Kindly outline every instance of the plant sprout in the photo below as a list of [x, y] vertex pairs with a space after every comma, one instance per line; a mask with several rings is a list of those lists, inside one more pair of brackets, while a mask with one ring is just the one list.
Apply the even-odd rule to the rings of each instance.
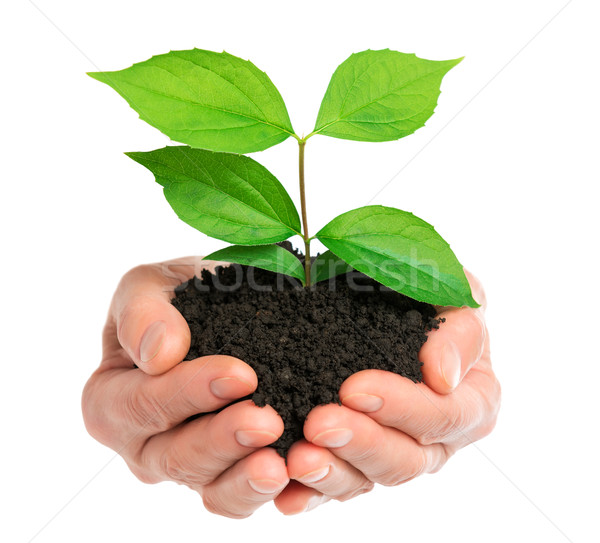
[[[443, 76], [463, 59], [433, 61], [391, 50], [365, 51], [352, 55], [335, 70], [320, 107], [313, 131], [301, 138], [294, 131], [283, 98], [267, 75], [250, 62], [228, 54], [195, 49], [159, 55], [120, 71], [89, 73], [92, 77], [113, 87], [145, 121], [182, 145], [169, 146], [154, 151], [125, 153], [153, 173], [171, 207], [183, 221], [209, 236], [234, 244], [205, 258], [254, 266], [297, 278], [305, 287], [354, 269], [369, 276], [385, 286], [423, 302], [444, 305], [477, 307], [462, 267], [449, 246], [428, 223], [410, 213], [387, 206], [371, 205], [340, 214], [311, 236], [309, 231], [305, 191], [304, 158], [307, 141], [317, 135], [360, 141], [377, 142], [397, 140], [419, 130], [435, 111]], [[292, 137], [298, 142], [300, 215], [286, 189], [267, 169], [243, 153], [259, 152]], [[297, 235], [303, 239], [305, 263], [276, 243]], [[316, 238], [329, 249], [312, 260], [310, 245]]]

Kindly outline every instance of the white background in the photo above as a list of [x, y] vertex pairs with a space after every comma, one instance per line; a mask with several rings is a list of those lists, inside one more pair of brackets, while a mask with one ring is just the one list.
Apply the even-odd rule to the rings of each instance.
[[[0, 9], [2, 178], [0, 191], [3, 309], [1, 316], [2, 516], [1, 541], [69, 542], [132, 541], [366, 541], [598, 541], [598, 363], [598, 158], [600, 125], [598, 7], [594, 0], [387, 2], [335, 2], [51, 1], [3, 1]], [[494, 434], [457, 454], [442, 471], [396, 488], [381, 488], [347, 503], [330, 503], [309, 514], [286, 519], [268, 504], [246, 521], [233, 521], [208, 514], [193, 491], [168, 483], [148, 487], [137, 481], [118, 457], [86, 435], [79, 409], [81, 387], [100, 360], [100, 334], [111, 294], [120, 276], [135, 264], [210, 251], [223, 246], [178, 221], [149, 173], [122, 154], [164, 146], [168, 140], [141, 120], [114, 91], [84, 75], [86, 71], [120, 69], [159, 53], [193, 46], [247, 57], [268, 73], [284, 97], [297, 133], [310, 132], [331, 73], [351, 52], [388, 47], [432, 59], [467, 58], [446, 77], [436, 113], [417, 134], [396, 142], [370, 145], [315, 136], [307, 146], [308, 205], [313, 231], [339, 213], [372, 202], [408, 209], [432, 223], [452, 245], [460, 260], [483, 280], [487, 289], [494, 364], [503, 386], [503, 406]], [[296, 197], [296, 143], [291, 140], [256, 155]]]

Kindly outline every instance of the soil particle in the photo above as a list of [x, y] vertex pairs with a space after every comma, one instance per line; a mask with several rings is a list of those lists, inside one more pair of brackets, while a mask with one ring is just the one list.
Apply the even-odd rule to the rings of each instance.
[[439, 325], [433, 306], [416, 301], [385, 288], [366, 276], [353, 272], [316, 285], [309, 289], [302, 288], [296, 280], [267, 271], [244, 266], [217, 267], [214, 274], [204, 270], [200, 279], [196, 277], [177, 288], [173, 303], [188, 322], [191, 332], [191, 347], [185, 360], [213, 354], [231, 355], [245, 361], [256, 371], [259, 385], [251, 398], [257, 406], [271, 405], [283, 419], [285, 426], [284, 434], [273, 446], [284, 458], [292, 444], [303, 437], [303, 423], [310, 410], [315, 406], [339, 401], [338, 391], [343, 381], [355, 372], [375, 368], [394, 372], [417, 382], [422, 381], [421, 364], [418, 359], [419, 350], [427, 338], [426, 333]]

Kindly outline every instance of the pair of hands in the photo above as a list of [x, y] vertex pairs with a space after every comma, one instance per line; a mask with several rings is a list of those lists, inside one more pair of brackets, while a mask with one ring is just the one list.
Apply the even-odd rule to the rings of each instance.
[[[500, 403], [500, 387], [491, 367], [489, 341], [484, 320], [485, 295], [478, 281], [468, 274], [475, 299], [482, 304], [481, 308], [439, 308], [439, 315], [447, 319], [439, 330], [431, 332], [420, 353], [424, 382], [418, 384], [397, 375], [373, 369], [354, 374], [344, 382], [340, 390], [341, 405], [318, 406], [309, 414], [304, 427], [305, 438], [292, 446], [285, 461], [269, 446], [283, 433], [283, 421], [271, 407], [258, 408], [249, 400], [222, 407], [253, 392], [258, 382], [252, 367], [233, 357], [219, 355], [202, 357], [179, 365], [189, 349], [190, 331], [183, 317], [170, 303], [174, 287], [208, 265], [197, 259], [182, 259], [164, 263], [136, 267], [123, 277], [114, 296], [103, 335], [103, 360], [84, 388], [82, 403], [84, 420], [90, 435], [122, 455], [132, 472], [143, 482], [175, 481], [199, 492], [208, 511], [233, 518], [245, 518], [271, 499], [284, 515], [307, 511], [330, 499], [345, 500], [370, 490], [375, 484], [398, 485], [424, 473], [436, 472], [460, 448], [487, 435], [493, 429]], [[187, 420], [192, 416], [204, 413], [202, 417]]]

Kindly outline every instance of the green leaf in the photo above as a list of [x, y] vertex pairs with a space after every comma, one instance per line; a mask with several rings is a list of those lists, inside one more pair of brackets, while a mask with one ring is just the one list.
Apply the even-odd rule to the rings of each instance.
[[311, 266], [311, 283], [314, 284], [321, 281], [324, 281], [336, 276], [353, 271], [353, 268], [344, 261], [328, 250], [318, 255], [313, 262]]
[[440, 93], [440, 84], [445, 74], [462, 60], [433, 61], [419, 58], [414, 55], [385, 49], [376, 51], [368, 50], [352, 55], [337, 68], [333, 75], [321, 104], [313, 134], [320, 134], [343, 139], [376, 142], [395, 140], [411, 134], [423, 126], [433, 113]]
[[214, 252], [204, 258], [208, 260], [231, 262], [255, 267], [282, 274], [288, 275], [300, 280], [303, 285], [305, 284], [305, 275], [303, 266], [297, 257], [287, 250], [277, 245], [242, 246], [238, 245], [234, 245]]
[[149, 152], [125, 153], [131, 158], [149, 169], [155, 176], [157, 182], [164, 187], [164, 195], [180, 219], [207, 235], [232, 243], [247, 245], [258, 245], [282, 241], [295, 234], [299, 234], [301, 229], [299, 215], [290, 197], [281, 184], [268, 170], [251, 158], [239, 155], [220, 153], [180, 146], [171, 146]]
[[142, 120], [157, 128], [173, 140], [195, 147], [227, 152], [246, 153], [263, 150], [285, 140], [294, 133], [283, 99], [267, 75], [250, 62], [224, 52], [220, 53], [196, 49], [160, 54], [121, 71], [88, 73], [94, 78], [109, 85], [120, 94], [139, 115]]
[[471, 290], [463, 268], [448, 245], [437, 233], [431, 225], [410, 213], [384, 206], [368, 206], [347, 212], [335, 218], [317, 233], [316, 237], [333, 252], [357, 270], [371, 277], [386, 286], [420, 301], [438, 305], [464, 306], [477, 307], [477, 303], [472, 297]]

